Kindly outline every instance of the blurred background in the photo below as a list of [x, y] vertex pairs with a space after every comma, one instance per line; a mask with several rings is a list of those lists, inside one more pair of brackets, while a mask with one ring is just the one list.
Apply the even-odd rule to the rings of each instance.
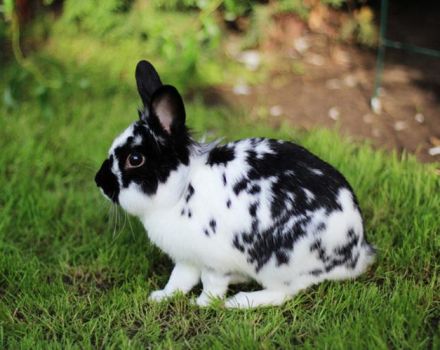
[[[41, 0], [4, 0], [1, 6], [0, 23], [0, 97], [2, 118], [25, 113], [37, 113], [42, 124], [63, 114], [67, 119], [76, 117], [76, 113], [90, 113], [90, 118], [104, 120], [107, 112], [118, 103], [125, 118], [117, 128], [125, 126], [128, 120], [136, 118], [135, 108], [140, 102], [135, 91], [134, 68], [139, 59], [148, 59], [155, 65], [165, 82], [176, 85], [184, 95], [187, 102], [197, 106], [197, 112], [209, 120], [211, 109], [224, 111], [212, 115], [213, 120], [201, 125], [220, 137], [218, 129], [237, 114], [244, 123], [276, 129], [285, 126], [298, 130], [321, 128], [337, 128], [343, 134], [355, 140], [368, 140], [376, 147], [412, 153], [424, 162], [440, 161], [440, 59], [401, 50], [387, 49], [380, 92], [381, 109], [373, 112], [370, 105], [377, 71], [376, 60], [379, 33], [380, 1], [344, 0], [273, 0], [267, 1], [237, 0]], [[440, 49], [440, 6], [438, 1], [390, 1], [386, 36], [392, 39], [436, 50]]]

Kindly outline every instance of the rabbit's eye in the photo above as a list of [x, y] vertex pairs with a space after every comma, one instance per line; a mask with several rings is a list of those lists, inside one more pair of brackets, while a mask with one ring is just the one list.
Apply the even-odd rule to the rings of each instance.
[[143, 165], [145, 161], [145, 157], [139, 152], [135, 151], [128, 155], [126, 163], [126, 168], [135, 168], [139, 167]]

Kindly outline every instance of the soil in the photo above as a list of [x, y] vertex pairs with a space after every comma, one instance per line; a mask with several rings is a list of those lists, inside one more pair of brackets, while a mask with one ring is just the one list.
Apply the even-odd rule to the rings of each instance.
[[[344, 45], [325, 34], [313, 32], [293, 18], [286, 32], [286, 20], [284, 17], [280, 33], [288, 33], [288, 38], [282, 38], [273, 46], [263, 46], [254, 52], [266, 66], [272, 67], [267, 81], [257, 86], [218, 86], [207, 94], [207, 99], [213, 101], [213, 95], [230, 105], [243, 107], [256, 121], [264, 114], [275, 127], [286, 120], [295, 127], [308, 130], [317, 127], [338, 128], [342, 134], [347, 135], [356, 140], [370, 140], [375, 147], [413, 153], [422, 162], [440, 162], [440, 155], [431, 155], [428, 150], [440, 145], [440, 59], [414, 54], [399, 50], [387, 49], [380, 99], [381, 105], [380, 113], [373, 112], [370, 103], [373, 91], [376, 68], [376, 52], [351, 45]], [[423, 26], [414, 31], [414, 17], [409, 9], [390, 12], [389, 37], [434, 49], [440, 49], [440, 35], [436, 29], [440, 16], [435, 17], [432, 12], [423, 17]]]

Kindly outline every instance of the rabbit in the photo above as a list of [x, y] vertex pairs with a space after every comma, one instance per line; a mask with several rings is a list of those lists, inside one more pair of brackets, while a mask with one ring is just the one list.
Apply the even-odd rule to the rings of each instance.
[[[206, 307], [215, 299], [222, 299], [226, 308], [241, 308], [280, 305], [302, 290], [325, 280], [353, 279], [363, 273], [374, 260], [375, 250], [365, 239], [362, 216], [355, 194], [343, 175], [334, 168], [301, 146], [286, 141], [262, 138], [250, 138], [224, 144], [196, 142], [191, 136], [185, 122], [186, 116], [183, 100], [176, 88], [170, 85], [164, 85], [152, 64], [141, 60], [137, 65], [135, 74], [138, 91], [143, 103], [138, 119], [113, 141], [106, 159], [95, 177], [96, 183], [106, 197], [140, 219], [151, 241], [171, 258], [175, 265], [165, 288], [150, 293], [149, 300], [158, 301], [171, 297], [177, 292], [187, 293], [201, 281], [204, 288], [195, 303]], [[245, 282], [253, 280], [263, 287], [259, 291], [241, 292], [224, 300], [229, 284]]]

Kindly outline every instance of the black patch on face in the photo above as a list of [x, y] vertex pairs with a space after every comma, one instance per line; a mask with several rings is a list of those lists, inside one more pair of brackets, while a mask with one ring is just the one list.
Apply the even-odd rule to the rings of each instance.
[[205, 230], [203, 231], [206, 236], [209, 236], [209, 231], [207, 229], [203, 229]]
[[216, 221], [213, 219], [211, 219], [209, 223], [209, 227], [210, 226], [213, 233], [215, 234], [216, 232]]
[[96, 185], [102, 189], [106, 196], [108, 196], [113, 202], [118, 203], [119, 187], [117, 177], [112, 173], [111, 169], [113, 162], [113, 156], [110, 156], [110, 159], [106, 159], [103, 163], [100, 169], [96, 174], [95, 179]]
[[229, 198], [226, 203], [227, 208], [230, 208], [231, 206], [231, 201]]
[[188, 187], [187, 192], [185, 199], [186, 203], [187, 201], [187, 204], [193, 195], [195, 191], [191, 183], [190, 183]]
[[210, 151], [210, 152], [208, 156], [207, 162], [210, 166], [217, 165], [225, 165], [229, 162], [235, 159], [235, 153], [233, 148], [226, 145], [223, 146], [219, 146]]
[[[122, 179], [122, 187], [126, 188], [133, 182], [139, 185], [144, 193], [148, 195], [155, 194], [160, 183], [165, 183], [168, 178], [170, 173], [174, 170], [181, 164], [188, 165], [190, 138], [185, 142], [181, 141], [177, 146], [176, 139], [172, 138], [163, 131], [159, 126], [155, 126], [153, 122], [147, 123], [140, 121], [134, 124], [133, 129], [133, 133], [122, 146], [117, 147], [114, 151], [115, 159], [117, 159]], [[137, 168], [131, 168], [125, 169], [126, 158], [134, 151], [142, 153], [146, 159], [144, 165]], [[184, 133], [178, 137], [189, 138], [189, 134]], [[141, 138], [140, 144], [135, 144], [134, 140]]]
[[191, 218], [192, 217], [192, 213], [190, 209], [188, 209], [188, 218]]
[[223, 184], [225, 187], [227, 184], [226, 174], [224, 172], [222, 176]]

